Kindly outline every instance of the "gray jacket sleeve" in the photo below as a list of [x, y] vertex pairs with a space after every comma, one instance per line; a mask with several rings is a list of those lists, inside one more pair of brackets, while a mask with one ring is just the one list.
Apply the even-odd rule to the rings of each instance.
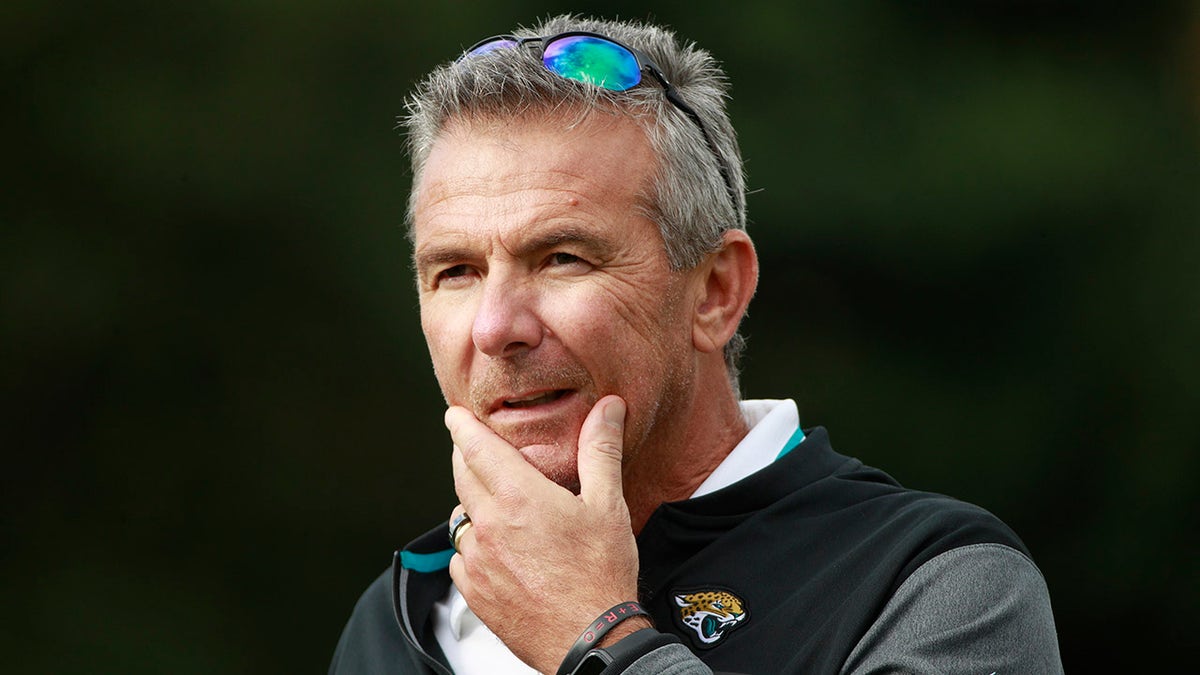
[[1063, 672], [1047, 588], [1039, 570], [1022, 553], [1001, 544], [977, 544], [952, 550], [937, 556], [917, 569], [899, 588], [851, 654], [841, 672], [845, 675], [860, 675], [886, 673], [961, 673], [984, 675], [1013, 673], [1054, 674]]
[[659, 648], [641, 657], [630, 666], [622, 671], [620, 675], [712, 675], [713, 671], [695, 656], [683, 644], [671, 644]]

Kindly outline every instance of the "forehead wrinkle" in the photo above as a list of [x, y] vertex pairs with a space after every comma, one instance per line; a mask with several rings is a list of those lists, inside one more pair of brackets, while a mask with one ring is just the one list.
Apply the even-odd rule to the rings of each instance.
[[[540, 193], [564, 193], [588, 202], [594, 201], [590, 194], [596, 192], [597, 181], [585, 173], [554, 169], [517, 170], [500, 179], [463, 176], [440, 180], [420, 186], [419, 197], [415, 214], [425, 211], [428, 207], [459, 198], [476, 198], [487, 199], [530, 191], [530, 200]], [[640, 189], [634, 198], [640, 197]]]
[[[603, 205], [596, 203], [599, 197], [606, 196], [597, 181], [584, 174], [547, 170], [510, 175], [499, 181], [473, 177], [454, 177], [423, 186], [416, 211], [417, 221], [434, 222], [448, 218], [474, 223], [497, 221], [509, 216], [520, 215], [519, 227], [526, 227], [539, 221], [566, 218], [588, 219], [588, 214], [596, 210], [603, 210]], [[501, 199], [494, 203], [485, 203], [515, 194], [515, 200]], [[547, 177], [554, 177], [553, 184], [548, 185]], [[474, 200], [482, 200], [485, 204], [477, 204]], [[640, 201], [636, 192], [633, 200]]]

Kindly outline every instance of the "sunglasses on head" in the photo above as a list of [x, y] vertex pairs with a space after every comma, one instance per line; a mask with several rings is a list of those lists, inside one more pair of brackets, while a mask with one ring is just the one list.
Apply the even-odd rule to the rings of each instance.
[[612, 91], [625, 91], [639, 84], [643, 79], [643, 73], [648, 73], [662, 87], [666, 99], [695, 123], [714, 156], [736, 213], [737, 209], [736, 193], [724, 162], [699, 115], [682, 100], [662, 71], [645, 53], [602, 35], [581, 31], [572, 31], [551, 36], [529, 37], [523, 38], [511, 35], [497, 35], [480, 41], [465, 51], [458, 61], [501, 50], [518, 48], [530, 43], [540, 43], [542, 64], [550, 71], [564, 78], [578, 81]]

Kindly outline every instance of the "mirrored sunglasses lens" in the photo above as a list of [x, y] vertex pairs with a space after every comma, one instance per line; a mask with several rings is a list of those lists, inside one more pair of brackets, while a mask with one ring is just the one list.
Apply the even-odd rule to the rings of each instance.
[[503, 38], [499, 38], [482, 43], [476, 46], [467, 52], [466, 56], [476, 56], [486, 54], [497, 50], [514, 48], [518, 46], [518, 42], [514, 40]]
[[636, 57], [626, 49], [610, 41], [590, 36], [568, 36], [546, 44], [542, 61], [548, 69], [563, 77], [587, 83], [614, 91], [624, 91], [640, 83], [641, 76]]

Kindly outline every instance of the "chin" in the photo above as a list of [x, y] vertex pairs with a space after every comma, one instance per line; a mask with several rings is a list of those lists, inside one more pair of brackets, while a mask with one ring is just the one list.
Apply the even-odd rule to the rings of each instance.
[[576, 494], [580, 491], [577, 460], [577, 449], [573, 443], [569, 447], [557, 444], [532, 444], [519, 447], [519, 451], [527, 461], [548, 479]]

